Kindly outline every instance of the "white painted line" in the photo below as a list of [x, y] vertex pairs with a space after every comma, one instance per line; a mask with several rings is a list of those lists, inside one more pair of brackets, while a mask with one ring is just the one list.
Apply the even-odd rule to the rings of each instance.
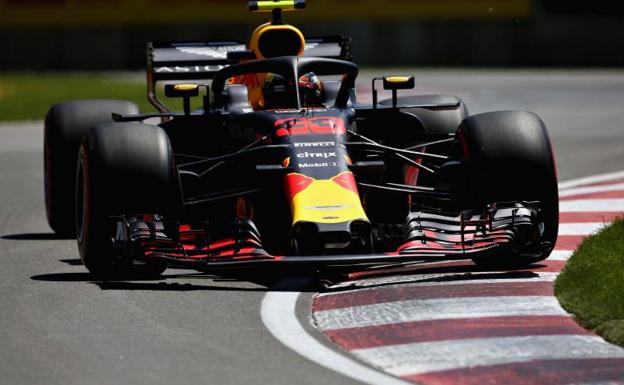
[[589, 200], [576, 200], [560, 201], [559, 206], [560, 212], [624, 212], [624, 199], [591, 199]]
[[559, 235], [589, 235], [597, 233], [600, 230], [605, 227], [606, 224], [601, 222], [594, 222], [590, 223], [559, 223]]
[[[287, 347], [296, 352], [305, 358], [322, 366], [365, 384], [404, 385], [413, 384], [376, 370], [362, 364], [323, 345], [307, 332], [299, 322], [296, 315], [296, 303], [300, 292], [268, 292], [261, 303], [261, 316], [264, 324], [271, 334]], [[293, 378], [293, 384], [297, 380]]]
[[605, 343], [600, 337], [580, 335], [551, 335], [549, 336], [530, 336], [452, 340], [396, 345], [364, 349], [352, 350], [354, 355], [394, 375], [401, 376], [430, 372], [456, 369], [486, 365], [492, 365], [539, 360], [602, 358], [617, 358], [624, 357], [624, 349]]
[[548, 260], [557, 261], [566, 261], [570, 258], [574, 251], [570, 250], [554, 250], [548, 258]]
[[620, 184], [606, 185], [585, 187], [581, 187], [564, 190], [559, 192], [559, 197], [567, 197], [577, 195], [596, 193], [604, 192], [617, 191], [624, 190], [624, 183], [618, 183]]
[[584, 185], [603, 182], [624, 178], [624, 171], [613, 172], [585, 177], [566, 181], [559, 183], [559, 189], [562, 190]]
[[563, 315], [567, 315], [554, 296], [498, 296], [494, 297], [468, 297], [399, 301], [349, 307], [315, 312], [313, 316], [320, 330], [333, 330], [347, 328], [374, 326], [418, 321], [506, 316]]

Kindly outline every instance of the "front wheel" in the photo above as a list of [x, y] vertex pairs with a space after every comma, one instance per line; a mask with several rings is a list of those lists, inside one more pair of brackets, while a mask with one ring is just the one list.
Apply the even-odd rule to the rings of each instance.
[[497, 202], [524, 202], [537, 201], [540, 209], [539, 215], [542, 249], [529, 256], [523, 254], [494, 256], [474, 258], [475, 263], [483, 265], [527, 265], [547, 258], [553, 249], [558, 235], [559, 212], [557, 175], [552, 149], [545, 125], [539, 117], [531, 112], [519, 111], [501, 111], [479, 114], [466, 118], [458, 128], [457, 139], [459, 147], [467, 167], [467, 182], [465, 187], [464, 204], [474, 208], [483, 208], [489, 204]]
[[125, 250], [114, 248], [113, 242], [117, 229], [116, 215], [146, 213], [152, 214], [170, 212], [176, 204], [176, 184], [171, 151], [168, 138], [161, 128], [137, 123], [115, 123], [96, 126], [83, 141], [80, 148], [77, 167], [76, 188], [76, 230], [78, 247], [82, 261], [88, 270], [98, 278], [108, 279], [149, 278], [159, 276], [166, 268], [166, 264], [152, 261], [143, 262], [132, 260]]

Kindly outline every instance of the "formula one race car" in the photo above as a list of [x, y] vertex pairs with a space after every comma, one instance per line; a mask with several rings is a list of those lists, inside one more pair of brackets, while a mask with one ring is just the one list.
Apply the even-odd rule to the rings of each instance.
[[[212, 272], [251, 267], [327, 269], [332, 268], [358, 269], [439, 259], [473, 259], [477, 264], [524, 265], [545, 259], [553, 249], [558, 232], [558, 193], [553, 153], [544, 123], [532, 112], [504, 111], [471, 115], [458, 97], [437, 95], [397, 96], [400, 90], [414, 88], [414, 77], [384, 77], [372, 79], [373, 105], [358, 104], [354, 87], [359, 68], [350, 61], [350, 39], [340, 36], [305, 39], [298, 29], [282, 22], [282, 11], [304, 8], [305, 1], [250, 1], [250, 10], [272, 12], [272, 21], [257, 27], [248, 44], [226, 42], [149, 43], [148, 48], [148, 97], [159, 113], [140, 114], [135, 104], [125, 101], [93, 100], [58, 103], [51, 108], [45, 121], [45, 185], [48, 222], [57, 233], [76, 234], [82, 262], [93, 275], [110, 278], [134, 275], [159, 275], [169, 265]], [[172, 113], [157, 96], [156, 83], [165, 80], [164, 95], [182, 99], [184, 112]], [[391, 92], [391, 99], [378, 100], [378, 85]], [[193, 111], [191, 98], [201, 95], [202, 108]], [[159, 125], [142, 123], [160, 118]]]

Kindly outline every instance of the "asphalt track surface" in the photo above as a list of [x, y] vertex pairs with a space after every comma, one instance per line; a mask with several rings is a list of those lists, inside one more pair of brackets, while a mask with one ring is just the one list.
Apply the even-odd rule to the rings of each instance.
[[[0, 124], [0, 384], [160, 384], [183, 383], [219, 384], [316, 384], [320, 383], [349, 384], [357, 382], [305, 359], [283, 345], [265, 328], [261, 314], [261, 304], [268, 291], [265, 287], [244, 281], [225, 280], [178, 270], [168, 270], [163, 280], [101, 283], [93, 281], [79, 263], [75, 241], [54, 238], [45, 221], [42, 186], [42, 129], [40, 121], [29, 124]], [[526, 109], [538, 113], [548, 126], [556, 150], [560, 180], [624, 169], [624, 72], [546, 71], [542, 72], [464, 71], [423, 71], [417, 73], [417, 92], [457, 94], [466, 101], [472, 113], [504, 109]], [[324, 336], [310, 327], [309, 312], [314, 291], [301, 295], [296, 312], [299, 323], [322, 343], [328, 345]], [[291, 285], [283, 284], [280, 289], [287, 293], [296, 293], [301, 285], [295, 279]]]

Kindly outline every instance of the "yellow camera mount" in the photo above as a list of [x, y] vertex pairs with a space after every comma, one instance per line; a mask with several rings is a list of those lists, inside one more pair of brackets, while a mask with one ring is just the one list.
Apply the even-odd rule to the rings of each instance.
[[248, 1], [248, 8], [250, 12], [272, 12], [272, 24], [282, 24], [282, 11], [291, 11], [305, 9], [306, 5], [306, 0], [262, 0], [260, 1]]

